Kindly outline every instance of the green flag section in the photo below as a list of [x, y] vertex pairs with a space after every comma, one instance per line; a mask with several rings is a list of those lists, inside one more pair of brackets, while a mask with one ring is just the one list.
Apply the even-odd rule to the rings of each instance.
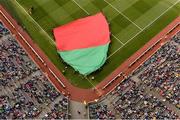
[[105, 62], [107, 57], [107, 53], [109, 46], [109, 44], [105, 44], [105, 45], [83, 49], [74, 50], [70, 51], [60, 51], [58, 52], [65, 62], [73, 67], [75, 70], [84, 75], [87, 75], [100, 68]]

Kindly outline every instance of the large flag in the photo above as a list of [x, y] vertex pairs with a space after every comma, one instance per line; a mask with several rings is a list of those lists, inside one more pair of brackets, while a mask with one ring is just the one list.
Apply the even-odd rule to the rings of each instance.
[[98, 14], [79, 19], [62, 26], [58, 27], [53, 30], [56, 41], [56, 46], [59, 54], [64, 61], [71, 66], [77, 71], [82, 74], [86, 75], [91, 73], [98, 69], [105, 63], [107, 56], [108, 49], [110, 41], [110, 36], [109, 27], [104, 15], [102, 13], [98, 13]]

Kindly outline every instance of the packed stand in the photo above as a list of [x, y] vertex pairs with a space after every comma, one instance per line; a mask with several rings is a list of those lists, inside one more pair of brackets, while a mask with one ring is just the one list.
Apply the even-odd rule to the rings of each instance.
[[[62, 114], [57, 118], [63, 118], [67, 119], [68, 118], [63, 116], [68, 113], [68, 98], [58, 92], [52, 85], [47, 78], [31, 59], [28, 56], [24, 50], [20, 46], [14, 38], [7, 28], [4, 27], [2, 23], [0, 23], [0, 79], [0, 119], [22, 119], [43, 118], [44, 114], [48, 113], [49, 108], [53, 110], [58, 114]], [[59, 101], [55, 106], [51, 105], [57, 100]], [[50, 116], [49, 119], [54, 118]]]
[[24, 79], [26, 77], [30, 75], [34, 72], [38, 70], [38, 69], [34, 63], [30, 60], [25, 52], [19, 45], [11, 35], [5, 35], [7, 36], [3, 36], [0, 41], [0, 53], [1, 57], [0, 58], [0, 72], [1, 70], [0, 77], [0, 85], [5, 86], [9, 86], [9, 83], [14, 82], [20, 79]]
[[10, 32], [7, 28], [6, 29], [1, 21], [0, 22], [0, 38], [5, 35], [9, 34]]
[[111, 100], [105, 104], [104, 100], [94, 104], [89, 105], [90, 119], [119, 119], [117, 118], [126, 119], [176, 119], [180, 117], [176, 114], [176, 113], [166, 106], [157, 98], [148, 92], [146, 89], [147, 86], [143, 84], [138, 84], [132, 80], [131, 79], [127, 79], [126, 81], [122, 83], [111, 93], [110, 98], [113, 98], [108, 100]]
[[143, 85], [137, 85], [139, 86], [134, 85], [125, 93], [120, 95], [118, 99], [114, 102], [113, 103], [114, 108], [119, 112], [116, 113], [120, 114], [120, 118], [123, 119], [154, 119], [152, 118], [161, 119], [175, 119], [179, 117], [172, 111], [165, 106], [155, 97], [150, 94], [144, 94], [146, 93], [145, 90], [146, 87]]
[[[180, 108], [180, 79], [179, 75], [180, 71], [179, 67], [180, 59], [180, 47], [173, 41], [171, 41], [167, 43], [148, 61], [150, 63], [142, 73], [143, 74], [140, 74], [139, 78], [144, 82], [153, 90], [157, 91], [162, 96], [171, 103], [175, 105], [179, 110]], [[177, 37], [173, 37], [174, 40]]]
[[[163, 45], [156, 53], [141, 66], [127, 79], [120, 83], [113, 92], [112, 92], [96, 103], [89, 105], [90, 119], [104, 119], [99, 112], [100, 111], [104, 110], [102, 113], [108, 113], [109, 110], [116, 116], [112, 119], [171, 119], [179, 119], [180, 98], [180, 71], [179, 67], [180, 59], [180, 45], [179, 47], [180, 39], [180, 32], [172, 38], [172, 40]], [[106, 114], [105, 118], [109, 118], [110, 116]], [[105, 106], [106, 110], [103, 106]]]
[[115, 117], [114, 113], [110, 110], [108, 110], [107, 105], [101, 104], [93, 104], [89, 106], [90, 115], [89, 113], [90, 120], [91, 119], [108, 119], [112, 120], [116, 118]]
[[43, 119], [68, 119], [68, 111], [67, 113], [68, 109], [68, 99], [64, 97], [65, 98], [63, 98], [53, 105], [53, 107], [50, 112], [48, 112], [44, 115]]
[[171, 39], [174, 41], [179, 44], [180, 44], [180, 32], [178, 32], [177, 35], [176, 35]]

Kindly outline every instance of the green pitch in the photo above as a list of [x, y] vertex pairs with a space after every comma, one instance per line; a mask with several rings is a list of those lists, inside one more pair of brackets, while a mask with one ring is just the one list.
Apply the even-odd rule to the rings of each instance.
[[[140, 48], [167, 25], [175, 19], [179, 15], [180, 9], [180, 5], [179, 0], [16, 0], [0, 0], [0, 3], [3, 4], [22, 26], [24, 26], [27, 31], [33, 39], [40, 47], [54, 64], [58, 67], [60, 71], [64, 71], [64, 74], [73, 85], [83, 88], [90, 88], [97, 84], [101, 81], [113, 71], [124, 61]], [[54, 40], [52, 33], [53, 28], [67, 23], [79, 18], [94, 14], [100, 11], [104, 13], [107, 19], [110, 24], [110, 29], [112, 33], [111, 40], [110, 49], [108, 55], [108, 59], [104, 66], [101, 69], [85, 78], [85, 77], [74, 71], [71, 67], [65, 68], [66, 64], [61, 60], [56, 51]], [[28, 14], [29, 10], [32, 6], [34, 8], [31, 15]], [[92, 76], [94, 76], [95, 80], [91, 80]]]

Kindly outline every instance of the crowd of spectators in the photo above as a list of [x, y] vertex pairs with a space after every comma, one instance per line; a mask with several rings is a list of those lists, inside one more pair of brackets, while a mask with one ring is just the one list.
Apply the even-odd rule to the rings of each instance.
[[[23, 119], [40, 118], [44, 118], [44, 113], [50, 119], [54, 118], [54, 114], [56, 114], [56, 118], [63, 119], [67, 119], [68, 109], [68, 98], [58, 92], [50, 82], [46, 76], [36, 65], [29, 57], [26, 53], [18, 43], [8, 29], [4, 27], [0, 21], [0, 119]], [[53, 105], [56, 100], [60, 101], [53, 106]], [[48, 109], [52, 109], [52, 112], [49, 113]]]
[[67, 113], [68, 109], [68, 99], [66, 98], [61, 98], [63, 99], [59, 100], [59, 102], [54, 104], [54, 105], [50, 112], [46, 113], [44, 117], [42, 118], [45, 119], [68, 119], [69, 114]]
[[105, 105], [101, 103], [102, 104], [93, 104], [89, 106], [90, 115], [89, 113], [90, 120], [91, 119], [111, 119], [111, 120], [115, 119], [115, 114], [110, 110], [108, 110], [107, 105]]
[[8, 92], [8, 95], [1, 95], [0, 98], [0, 117], [3, 119], [18, 119], [29, 118], [33, 118], [37, 116], [40, 112], [40, 109], [35, 105], [33, 101], [27, 99], [25, 95], [24, 95], [18, 91], [13, 91], [11, 95]]
[[120, 94], [119, 99], [118, 99], [114, 102], [113, 103], [114, 108], [119, 112], [116, 113], [119, 113], [121, 118], [124, 119], [154, 119], [152, 118], [161, 119], [176, 119], [178, 116], [172, 111], [164, 105], [162, 104], [160, 100], [150, 94], [144, 94], [146, 93], [145, 91], [146, 87], [143, 85], [132, 85], [132, 86], [126, 93], [122, 94]]
[[180, 32], [178, 32], [177, 35], [176, 35], [171, 39], [174, 41], [179, 44], [180, 44]]
[[9, 34], [10, 35], [3, 36], [0, 41], [0, 53], [1, 57], [0, 58], [0, 72], [1, 70], [0, 77], [0, 85], [7, 86], [12, 82], [17, 80], [22, 79], [33, 73], [34, 71], [38, 70], [38, 69], [32, 61], [30, 60], [25, 52], [19, 45], [11, 35]]
[[10, 33], [10, 31], [6, 28], [4, 26], [2, 22], [0, 20], [0, 37], [4, 36], [5, 35]]
[[[149, 59], [140, 67], [127, 79], [118, 85], [114, 91], [107, 95], [107, 99], [103, 99], [89, 106], [90, 115], [88, 116], [92, 119], [102, 119], [105, 112], [105, 118], [109, 118], [108, 111], [115, 114], [114, 118], [129, 119], [178, 119], [180, 114], [176, 114], [180, 107], [180, 71], [179, 67], [180, 59], [180, 33], [177, 33], [170, 41], [166, 43]], [[172, 107], [168, 106], [175, 106], [176, 110]], [[108, 98], [109, 102], [106, 102]], [[106, 109], [102, 106], [106, 106]], [[167, 101], [169, 105], [166, 104]], [[101, 116], [101, 111], [103, 111]]]
[[139, 76], [140, 79], [148, 85], [151, 89], [152, 90], [156, 90], [162, 96], [171, 103], [175, 105], [176, 107], [180, 109], [180, 85], [180, 71], [179, 67], [180, 59], [180, 49], [179, 44], [177, 44], [180, 40], [178, 35], [176, 35], [176, 36], [172, 38], [172, 40], [164, 45], [148, 62], [152, 64], [148, 64], [148, 67], [146, 67], [145, 71], [142, 72]]

